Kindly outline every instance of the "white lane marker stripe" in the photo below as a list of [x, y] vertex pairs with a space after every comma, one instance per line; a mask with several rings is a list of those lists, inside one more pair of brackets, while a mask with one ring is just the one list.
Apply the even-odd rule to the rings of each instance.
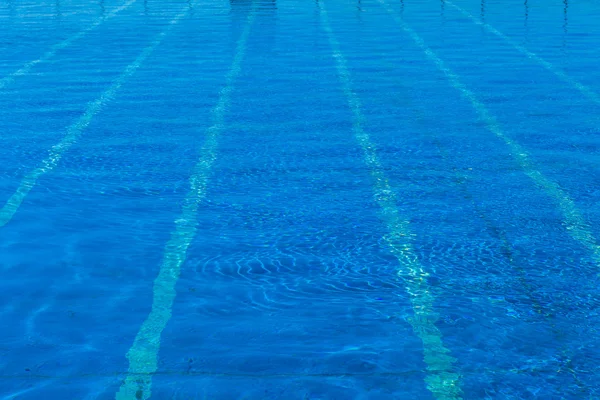
[[552, 64], [523, 46], [517, 43], [512, 39], [489, 24], [479, 19], [457, 5], [448, 0], [444, 2], [458, 11], [478, 25], [482, 27], [489, 32], [499, 37], [509, 44], [515, 49], [530, 59], [533, 60], [562, 80], [572, 86], [594, 103], [600, 105], [600, 96], [590, 88], [558, 69]]
[[574, 202], [562, 188], [555, 182], [549, 179], [536, 169], [525, 149], [505, 134], [501, 128], [499, 123], [482, 102], [477, 99], [476, 95], [463, 84], [458, 75], [451, 71], [444, 63], [426, 44], [423, 39], [410, 28], [404, 22], [387, 3], [382, 0], [377, 0], [398, 23], [401, 27], [421, 49], [429, 60], [433, 62], [440, 71], [445, 75], [451, 86], [458, 90], [471, 104], [476, 111], [481, 121], [485, 122], [486, 128], [504, 142], [509, 148], [511, 154], [527, 176], [531, 178], [547, 195], [555, 200], [563, 216], [565, 226], [570, 235], [590, 251], [595, 262], [600, 264], [600, 247], [589, 226]]
[[89, 103], [83, 115], [66, 129], [66, 133], [62, 140], [50, 148], [48, 157], [43, 160], [40, 166], [28, 173], [23, 179], [13, 195], [9, 198], [4, 206], [0, 210], [0, 227], [6, 225], [12, 218], [20, 206], [27, 195], [36, 184], [37, 180], [43, 175], [54, 169], [64, 154], [78, 139], [89, 124], [94, 116], [100, 112], [106, 104], [110, 102], [125, 81], [134, 73], [161, 42], [170, 29], [185, 15], [187, 11], [181, 13], [169, 22], [169, 27], [157, 36], [155, 40], [141, 52], [135, 60], [129, 65], [126, 68], [122, 74], [114, 80], [110, 87], [106, 90], [94, 101]]
[[225, 126], [225, 114], [229, 105], [235, 82], [241, 71], [241, 65], [246, 52], [247, 42], [255, 16], [254, 4], [247, 19], [245, 27], [237, 43], [234, 59], [227, 75], [225, 87], [220, 91], [219, 100], [212, 111], [212, 125], [206, 130], [206, 138], [201, 150], [200, 158], [190, 178], [190, 190], [185, 198], [180, 217], [175, 222], [175, 228], [165, 248], [164, 257], [157, 277], [154, 282], [153, 289], [152, 310], [141, 326], [132, 346], [126, 355], [129, 361], [128, 374], [116, 395], [116, 400], [145, 400], [151, 397], [152, 375], [157, 371], [158, 357], [162, 332], [171, 317], [173, 304], [176, 294], [176, 286], [187, 251], [197, 231], [197, 212], [200, 204], [205, 197], [212, 167], [217, 157], [218, 139]]
[[422, 340], [425, 361], [428, 371], [426, 379], [427, 387], [438, 400], [453, 400], [462, 399], [458, 373], [453, 372], [455, 359], [450, 355], [442, 340], [442, 333], [435, 324], [439, 317], [434, 308], [434, 298], [427, 281], [428, 274], [418, 260], [413, 248], [409, 222], [401, 216], [397, 206], [398, 200], [384, 173], [374, 145], [363, 127], [365, 121], [360, 100], [352, 88], [351, 77], [343, 54], [330, 26], [326, 9], [322, 3], [318, 1], [322, 25], [328, 37], [339, 78], [353, 116], [353, 129], [356, 140], [363, 151], [364, 158], [374, 182], [374, 198], [380, 209], [380, 217], [386, 225], [388, 233], [384, 238], [392, 253], [399, 262], [398, 276], [402, 279], [408, 292], [414, 315], [410, 322], [415, 333]]
[[75, 41], [83, 37], [103, 23], [105, 21], [112, 18], [120, 12], [128, 8], [138, 0], [128, 0], [128, 1], [102, 18], [99, 19], [88, 27], [72, 36], [54, 45], [38, 59], [31, 61], [25, 64], [18, 70], [0, 79], [0, 89], [4, 88], [12, 82], [17, 77], [28, 74], [33, 67], [50, 59], [60, 50], [66, 48]]

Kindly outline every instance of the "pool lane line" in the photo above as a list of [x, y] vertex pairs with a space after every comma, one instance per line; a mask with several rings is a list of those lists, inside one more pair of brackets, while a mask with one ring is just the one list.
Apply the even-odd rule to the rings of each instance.
[[[551, 312], [542, 304], [537, 299], [533, 294], [535, 287], [528, 281], [526, 269], [519, 262], [515, 260], [513, 248], [504, 230], [497, 226], [494, 222], [487, 214], [477, 203], [474, 196], [465, 185], [466, 181], [471, 181], [474, 179], [469, 176], [469, 172], [462, 172], [452, 160], [449, 150], [440, 141], [437, 134], [431, 133], [428, 129], [422, 132], [424, 137], [431, 140], [444, 161], [448, 164], [454, 173], [454, 181], [456, 186], [473, 207], [474, 213], [484, 224], [486, 229], [492, 237], [498, 240], [501, 245], [501, 250], [508, 262], [511, 269], [517, 273], [517, 280], [525, 294], [531, 303], [533, 312], [541, 316], [543, 322], [547, 323], [557, 341], [561, 340], [561, 331], [550, 316]], [[578, 387], [583, 390], [590, 391], [586, 384], [582, 381], [573, 368], [572, 354], [564, 342], [559, 352], [563, 359], [567, 360], [563, 366], [566, 371], [570, 373]], [[427, 117], [420, 106], [415, 105], [410, 108], [416, 121]], [[382, 59], [380, 65], [384, 65], [390, 68], [395, 68], [394, 64]], [[412, 99], [408, 98], [409, 103], [412, 103]]]
[[[534, 288], [527, 278], [527, 271], [520, 263], [515, 261], [513, 249], [505, 233], [501, 228], [497, 227], [484, 211], [478, 206], [469, 190], [464, 185], [464, 181], [469, 180], [468, 176], [460, 174], [457, 168], [454, 168], [456, 175], [456, 181], [464, 195], [471, 203], [477, 216], [484, 222], [487, 230], [501, 242], [502, 250], [509, 263], [511, 269], [517, 272], [517, 279], [525, 294], [531, 303], [531, 309], [536, 313], [542, 317], [542, 321], [548, 324], [556, 341], [561, 341], [561, 331], [550, 316], [551, 312], [545, 306], [541, 304], [533, 294]], [[586, 384], [580, 379], [573, 367], [572, 356], [566, 343], [562, 343], [559, 353], [566, 362], [563, 366], [569, 372], [580, 389], [590, 392]], [[438, 147], [443, 158], [446, 158], [444, 150]]]
[[445, 3], [461, 13], [464, 16], [468, 18], [474, 23], [482, 27], [487, 31], [502, 39], [516, 50], [537, 63], [566, 83], [567, 83], [576, 89], [582, 94], [597, 105], [600, 105], [600, 95], [590, 88], [571, 77], [564, 72], [557, 68], [552, 64], [536, 54], [532, 52], [525, 47], [517, 43], [512, 39], [489, 24], [474, 16], [467, 11], [455, 4], [449, 0], [445, 0]]
[[[527, 272], [521, 264], [515, 261], [513, 249], [504, 231], [496, 225], [479, 205], [475, 202], [473, 194], [467, 189], [464, 183], [471, 178], [465, 174], [461, 174], [457, 166], [452, 167], [455, 174], [455, 183], [459, 188], [465, 198], [469, 200], [477, 216], [484, 224], [489, 233], [498, 240], [500, 241], [502, 250], [509, 264], [511, 269], [517, 272], [517, 279], [525, 294], [531, 303], [531, 309], [536, 313], [542, 317], [542, 321], [548, 324], [551, 329], [552, 333], [557, 341], [561, 341], [561, 331], [557, 326], [553, 319], [549, 317], [550, 311], [543, 305], [539, 302], [533, 294], [534, 290], [534, 286], [530, 284], [527, 278]], [[571, 375], [580, 389], [590, 391], [583, 382], [572, 367], [572, 358], [568, 348], [564, 342], [560, 351], [560, 355], [567, 361], [565, 367]], [[450, 163], [450, 156], [444, 147], [434, 135], [425, 134], [430, 137], [440, 154], [445, 161]]]
[[588, 224], [574, 202], [564, 190], [557, 183], [543, 175], [540, 171], [536, 169], [529, 155], [523, 147], [504, 133], [497, 120], [471, 90], [461, 81], [459, 76], [446, 66], [444, 62], [429, 48], [421, 37], [403, 21], [401, 17], [383, 0], [377, 0], [382, 6], [399, 25], [402, 29], [424, 53], [427, 59], [434, 63], [438, 69], [442, 72], [452, 87], [459, 91], [463, 97], [471, 103], [479, 118], [483, 122], [487, 129], [508, 146], [510, 153], [526, 175], [542, 190], [555, 201], [563, 217], [563, 223], [566, 229], [573, 239], [585, 247], [591, 254], [593, 260], [596, 264], [600, 264], [600, 247]]
[[27, 75], [33, 67], [50, 59], [59, 51], [67, 47], [77, 40], [82, 38], [102, 24], [105, 21], [114, 17], [120, 12], [128, 8], [138, 0], [128, 0], [128, 1], [98, 20], [88, 27], [64, 40], [51, 46], [50, 49], [37, 59], [28, 62], [16, 71], [11, 73], [0, 80], [0, 89], [3, 89], [15, 80], [16, 77]]
[[[509, 263], [511, 269], [517, 272], [517, 279], [525, 294], [532, 304], [531, 310], [541, 316], [543, 321], [551, 328], [553, 334], [557, 340], [561, 340], [561, 331], [557, 326], [553, 319], [549, 317], [550, 311], [543, 305], [539, 302], [533, 294], [534, 290], [534, 286], [528, 282], [527, 272], [523, 266], [514, 259], [514, 252], [510, 242], [504, 230], [497, 226], [494, 222], [478, 204], [474, 201], [474, 196], [467, 188], [464, 183], [469, 180], [472, 180], [468, 173], [461, 173], [459, 168], [451, 160], [450, 154], [443, 144], [439, 140], [436, 134], [432, 134], [428, 130], [422, 135], [432, 141], [445, 162], [450, 163], [454, 174], [454, 180], [456, 185], [473, 207], [475, 214], [484, 224], [489, 233], [501, 243], [501, 249]], [[580, 389], [590, 392], [586, 384], [582, 381], [573, 368], [573, 363], [571, 354], [566, 344], [563, 344], [560, 354], [564, 360], [567, 360], [563, 366], [565, 370], [569, 372]], [[423, 111], [414, 107], [410, 107], [417, 120], [424, 118]], [[382, 65], [394, 68], [394, 64], [381, 60]], [[464, 373], [464, 368], [460, 370]]]
[[317, 0], [322, 27], [327, 35], [335, 62], [338, 76], [352, 114], [354, 136], [363, 152], [364, 160], [373, 179], [375, 201], [380, 209], [379, 215], [389, 232], [383, 237], [391, 252], [398, 261], [399, 267], [396, 275], [405, 283], [414, 315], [410, 320], [411, 328], [423, 343], [424, 361], [427, 367], [426, 386], [436, 399], [444, 400], [461, 399], [460, 376], [454, 370], [455, 359], [443, 343], [442, 333], [435, 324], [439, 317], [434, 308], [435, 300], [427, 281], [428, 273], [419, 262], [412, 245], [412, 234], [409, 227], [409, 221], [401, 216], [397, 206], [398, 200], [384, 172], [376, 151], [376, 147], [363, 127], [365, 121], [360, 100], [353, 89], [350, 75], [345, 58], [331, 28], [327, 12], [323, 3]]
[[49, 155], [42, 161], [40, 166], [25, 175], [17, 189], [0, 209], [0, 227], [5, 226], [13, 217], [28, 194], [36, 184], [38, 179], [55, 168], [65, 153], [76, 142], [93, 118], [97, 114], [112, 100], [125, 81], [133, 75], [136, 71], [161, 42], [174, 25], [187, 14], [187, 10], [180, 13], [168, 23], [168, 27], [153, 40], [137, 57], [112, 83], [97, 99], [89, 103], [85, 111], [76, 121], [66, 128], [66, 133], [60, 141], [49, 149]]
[[241, 65], [246, 53], [248, 40], [256, 13], [255, 4], [253, 4], [246, 21], [244, 29], [237, 42], [234, 58], [226, 78], [225, 85], [220, 92], [217, 103], [212, 110], [212, 125], [206, 130], [205, 141], [200, 150], [200, 157], [190, 177], [190, 190], [184, 200], [181, 214], [175, 222], [175, 228], [166, 246], [158, 275], [154, 281], [151, 311], [141, 326], [127, 355], [129, 363], [128, 372], [116, 395], [116, 400], [145, 400], [151, 397], [152, 383], [152, 376], [157, 371], [161, 337], [163, 331], [171, 317], [173, 304], [176, 294], [176, 285], [181, 272], [181, 267], [186, 258], [187, 251], [198, 230], [197, 214], [200, 204], [206, 197], [212, 167], [217, 157], [218, 139], [225, 127], [225, 115], [230, 103], [235, 82], [241, 71]]

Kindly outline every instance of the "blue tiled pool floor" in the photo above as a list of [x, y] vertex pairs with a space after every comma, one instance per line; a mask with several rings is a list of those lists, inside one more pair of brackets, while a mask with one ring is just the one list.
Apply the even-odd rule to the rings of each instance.
[[600, 4], [592, 1], [434, 0], [253, 0], [96, 0], [0, 0], [0, 327], [0, 399], [144, 400], [149, 399], [320, 399], [595, 399], [600, 397], [599, 301], [600, 239], [600, 73]]

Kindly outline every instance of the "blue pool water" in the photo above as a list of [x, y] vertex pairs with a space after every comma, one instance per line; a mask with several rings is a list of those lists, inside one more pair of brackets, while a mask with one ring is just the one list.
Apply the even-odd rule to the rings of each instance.
[[94, 0], [0, 0], [0, 399], [316, 399], [600, 399], [600, 289], [600, 24], [600, 3], [588, 0], [329, 0], [307, 1], [279, 0]]

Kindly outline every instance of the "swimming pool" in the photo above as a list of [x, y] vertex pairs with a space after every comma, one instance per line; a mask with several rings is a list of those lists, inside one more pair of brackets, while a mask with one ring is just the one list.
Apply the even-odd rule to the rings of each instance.
[[600, 397], [599, 362], [600, 175], [599, 171], [600, 49], [600, 2], [561, 0], [412, 0], [305, 1], [279, 0], [179, 1], [135, 0], [0, 0], [0, 226], [0, 399], [590, 399]]

